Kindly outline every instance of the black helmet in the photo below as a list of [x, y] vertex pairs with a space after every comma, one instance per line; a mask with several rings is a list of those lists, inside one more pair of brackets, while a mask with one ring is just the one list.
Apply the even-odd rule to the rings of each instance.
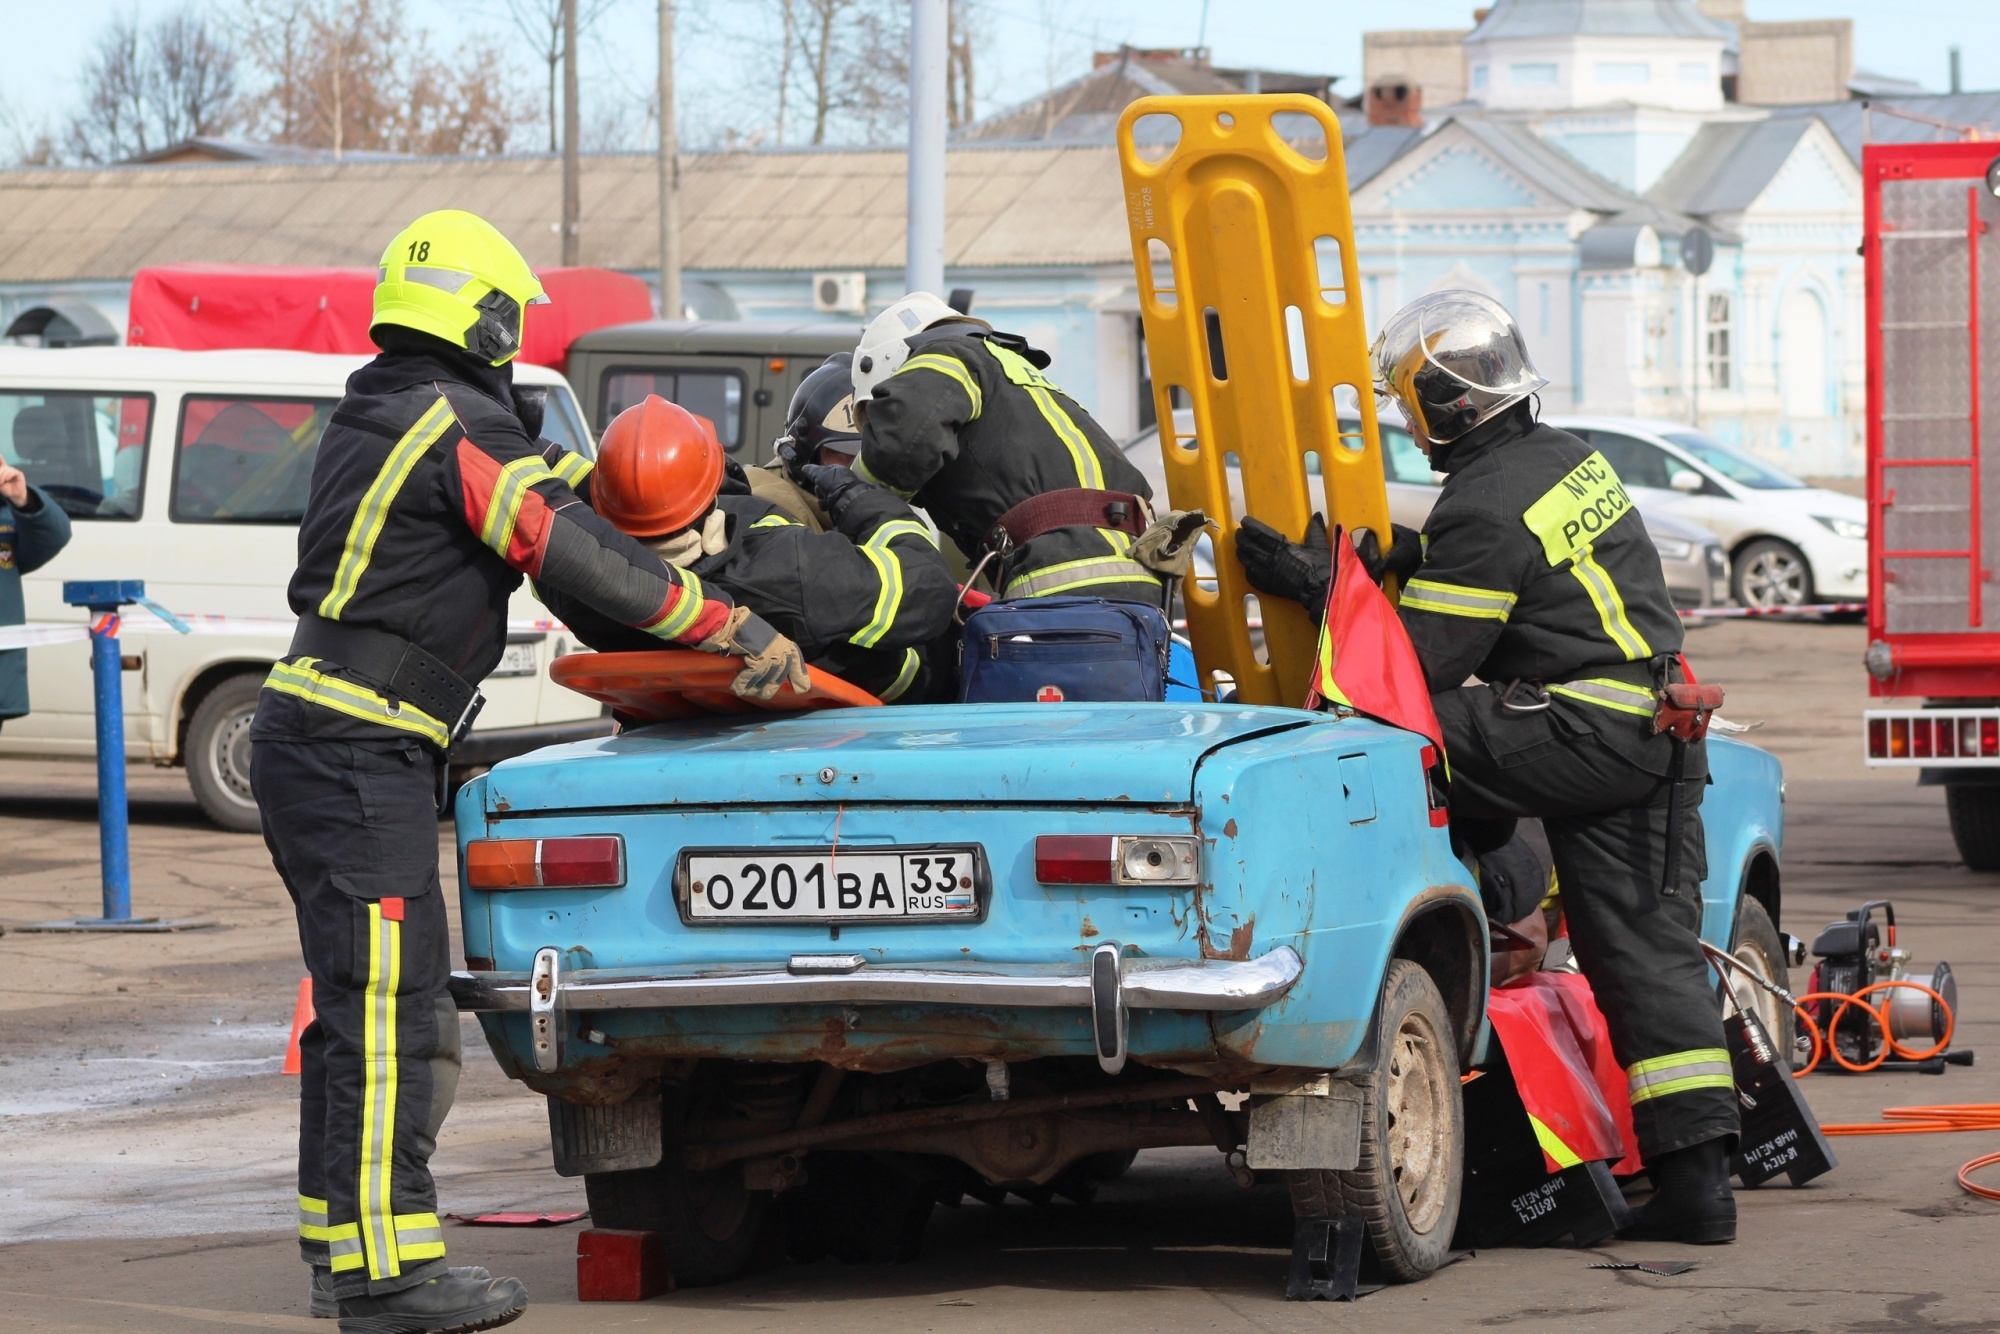
[[791, 452], [802, 463], [818, 462], [820, 448], [830, 446], [843, 453], [857, 453], [860, 437], [853, 414], [852, 353], [844, 351], [835, 353], [805, 377], [791, 399], [788, 411], [786, 433], [792, 441]]

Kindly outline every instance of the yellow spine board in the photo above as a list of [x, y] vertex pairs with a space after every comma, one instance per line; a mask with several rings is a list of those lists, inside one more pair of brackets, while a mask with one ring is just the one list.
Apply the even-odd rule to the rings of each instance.
[[[1251, 637], [1246, 595], [1254, 595], [1233, 552], [1238, 517], [1251, 513], [1296, 540], [1316, 509], [1347, 529], [1370, 528], [1386, 542], [1389, 522], [1339, 125], [1328, 105], [1304, 95], [1148, 97], [1128, 105], [1119, 122], [1118, 141], [1169, 497], [1174, 508], [1202, 507], [1221, 527], [1213, 541], [1217, 579], [1183, 582], [1189, 629], [1203, 685], [1225, 671], [1245, 702], [1298, 706], [1305, 700], [1317, 644], [1312, 619], [1297, 605], [1271, 597], [1260, 600], [1268, 662], [1260, 662]], [[1316, 160], [1288, 142], [1280, 127], [1297, 139], [1309, 120], [1317, 123], [1326, 153]], [[1178, 386], [1192, 405], [1193, 437], [1175, 427], [1171, 392]], [[1161, 131], [1160, 115], [1179, 122], [1179, 140], [1165, 151]], [[1362, 428], [1340, 435], [1335, 395]], [[1225, 455], [1240, 460], [1240, 491], [1232, 496]], [[1321, 493], [1313, 495], [1307, 456], [1317, 456]], [[1220, 379], [1210, 349], [1217, 336], [1223, 350]]]

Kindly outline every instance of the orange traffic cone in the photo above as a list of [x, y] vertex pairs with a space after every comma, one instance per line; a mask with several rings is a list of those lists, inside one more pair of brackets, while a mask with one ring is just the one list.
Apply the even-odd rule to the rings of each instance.
[[302, 1071], [301, 1036], [306, 1027], [312, 1023], [315, 1017], [312, 995], [312, 981], [309, 976], [301, 980], [298, 990], [290, 1036], [281, 1072], [286, 1075], [300, 1075]]

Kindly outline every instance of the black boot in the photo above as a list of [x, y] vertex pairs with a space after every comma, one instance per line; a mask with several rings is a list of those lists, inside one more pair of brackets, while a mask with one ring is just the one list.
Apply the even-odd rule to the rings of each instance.
[[[309, 1315], [314, 1318], [338, 1318], [339, 1304], [333, 1293], [333, 1281], [330, 1269], [314, 1267], [309, 1288]], [[450, 1274], [457, 1278], [482, 1280], [490, 1278], [490, 1274], [483, 1266], [451, 1267]]]
[[504, 1325], [519, 1317], [526, 1307], [525, 1286], [513, 1278], [468, 1279], [451, 1273], [390, 1294], [347, 1299], [340, 1301], [340, 1334], [465, 1334]]
[[1657, 1188], [1651, 1199], [1633, 1212], [1631, 1222], [1619, 1232], [1620, 1239], [1670, 1241], [1692, 1244], [1731, 1243], [1736, 1237], [1737, 1210], [1730, 1182], [1728, 1141], [1717, 1138], [1665, 1154], [1647, 1166]]

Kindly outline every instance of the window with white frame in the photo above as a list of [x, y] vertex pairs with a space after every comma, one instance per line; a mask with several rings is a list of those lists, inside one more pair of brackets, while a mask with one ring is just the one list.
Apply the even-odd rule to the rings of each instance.
[[1643, 62], [1596, 62], [1594, 71], [1595, 81], [1601, 85], [1642, 84], [1650, 82], [1650, 64]]
[[1485, 64], [1479, 64], [1472, 67], [1472, 87], [1476, 89], [1483, 89], [1488, 85], [1489, 67]]
[[1714, 291], [1706, 297], [1704, 329], [1704, 356], [1707, 386], [1714, 389], [1726, 390], [1732, 387], [1731, 350], [1731, 301], [1728, 293]]
[[1554, 85], [1558, 80], [1558, 65], [1552, 62], [1526, 62], [1509, 65], [1509, 78], [1512, 83], [1518, 85]]

